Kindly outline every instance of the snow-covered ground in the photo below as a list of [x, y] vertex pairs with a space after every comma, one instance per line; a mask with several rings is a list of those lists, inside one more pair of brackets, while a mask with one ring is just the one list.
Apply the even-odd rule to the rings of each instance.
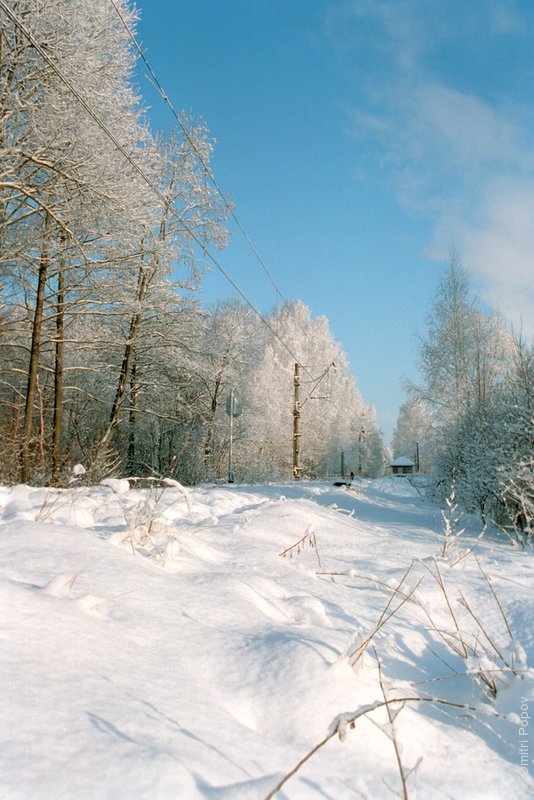
[[[403, 479], [383, 479], [346, 488], [319, 483], [258, 486], [135, 488], [116, 480], [105, 486], [61, 491], [24, 487], [0, 488], [0, 738], [0, 796], [9, 800], [93, 800], [298, 799], [388, 798], [402, 795], [401, 768], [405, 775], [405, 796], [426, 800], [528, 797], [534, 790], [531, 768], [534, 749], [533, 639], [533, 554], [490, 532], [480, 540], [474, 520], [444, 559], [439, 556], [442, 515]], [[272, 795], [281, 780], [320, 742], [325, 743]]]

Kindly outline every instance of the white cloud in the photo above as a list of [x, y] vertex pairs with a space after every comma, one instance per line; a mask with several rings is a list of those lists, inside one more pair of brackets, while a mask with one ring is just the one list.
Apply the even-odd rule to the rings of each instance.
[[524, 133], [507, 111], [496, 108], [474, 95], [464, 93], [436, 83], [426, 83], [414, 89], [411, 96], [412, 134], [417, 140], [426, 139], [427, 150], [446, 168], [472, 178], [487, 170], [502, 170], [508, 168], [532, 169], [534, 165], [534, 156], [526, 145]]
[[[464, 4], [449, 3], [446, 18], [441, 4], [416, 0], [356, 2], [347, 4], [362, 18], [371, 19], [383, 42], [390, 44], [389, 63], [395, 62], [386, 80], [369, 81], [368, 90], [352, 115], [353, 135], [381, 148], [380, 167], [389, 178], [400, 202], [428, 220], [431, 228], [427, 252], [445, 259], [452, 245], [458, 250], [466, 267], [480, 283], [485, 299], [527, 333], [534, 333], [534, 106], [487, 92], [484, 97], [464, 88], [456, 73], [454, 86], [443, 76], [427, 68], [429, 50], [437, 47], [456, 31], [469, 48], [466, 32], [475, 33], [477, 24], [488, 40], [521, 31], [521, 16], [516, 3], [499, 0], [488, 0], [476, 20]], [[421, 27], [429, 32], [421, 43]]]
[[462, 231], [459, 244], [464, 254], [464, 258], [475, 276], [482, 281], [484, 297], [491, 305], [504, 313], [513, 323], [515, 328], [529, 335], [534, 333], [534, 180], [526, 182], [513, 181], [498, 181], [487, 187], [482, 225], [478, 227], [468, 226]]

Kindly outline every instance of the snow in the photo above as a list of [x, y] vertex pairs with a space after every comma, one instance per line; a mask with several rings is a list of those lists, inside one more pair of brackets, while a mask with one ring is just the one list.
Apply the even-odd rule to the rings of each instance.
[[415, 462], [404, 456], [400, 456], [389, 462], [391, 463], [389, 465], [390, 467], [397, 466], [411, 466], [411, 467], [415, 466]]
[[[410, 798], [520, 798], [532, 794], [534, 675], [528, 665], [534, 657], [532, 551], [512, 546], [509, 539], [489, 530], [482, 539], [475, 519], [468, 519], [457, 547], [474, 551], [461, 560], [440, 558], [441, 509], [422, 499], [410, 483], [387, 478], [338, 488], [326, 483], [183, 487], [170, 481], [164, 486], [109, 481], [98, 487], [73, 486], [67, 490], [0, 486], [0, 796], [9, 800], [107, 800], [266, 799], [289, 772], [320, 743], [325, 741], [273, 795], [281, 800], [389, 798], [402, 789], [392, 736], [397, 740]], [[384, 706], [384, 694], [390, 701], [391, 721]]]

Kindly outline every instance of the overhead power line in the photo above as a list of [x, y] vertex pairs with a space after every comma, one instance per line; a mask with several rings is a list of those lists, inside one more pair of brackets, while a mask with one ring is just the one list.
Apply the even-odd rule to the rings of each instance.
[[[283, 304], [288, 302], [276, 284], [270, 271], [238, 218], [234, 208], [228, 201], [221, 189], [209, 165], [197, 146], [195, 141], [190, 135], [180, 116], [175, 109], [151, 65], [128, 24], [116, 0], [110, 0], [120, 20], [149, 73], [147, 77], [157, 89], [160, 95], [174, 117], [182, 131], [184, 136], [195, 153], [205, 173], [211, 181], [222, 201], [271, 284]], [[307, 333], [301, 323], [297, 320], [298, 325], [306, 337]], [[308, 370], [304, 367], [305, 371], [310, 374]]]
[[72, 83], [39, 43], [35, 39], [31, 32], [10, 8], [4, 0], [0, 0], [0, 7], [43, 59], [52, 69], [85, 110], [157, 196], [163, 204], [178, 221], [191, 238], [197, 243], [205, 255], [221, 273], [272, 334], [281, 344], [295, 362], [300, 363], [300, 361], [290, 348], [279, 336], [267, 320], [248, 298], [192, 229], [187, 225], [154, 182], [125, 148], [106, 124], [90, 105], [80, 94]]
[[310, 391], [306, 397], [301, 404], [301, 408], [306, 403], [308, 399], [329, 399], [329, 396], [320, 398], [314, 397], [314, 392], [322, 382], [325, 378], [329, 377], [330, 370], [332, 369], [337, 370], [336, 364], [333, 360], [328, 366], [321, 375], [309, 382], [314, 384]]
[[275, 282], [270, 272], [237, 216], [234, 209], [222, 192], [211, 169], [173, 106], [168, 96], [142, 50], [134, 34], [130, 28], [115, 0], [110, 0], [125, 29], [147, 69], [155, 86], [177, 122], [189, 144], [194, 151], [202, 166], [228, 211], [250, 248], [281, 301], [286, 301]]

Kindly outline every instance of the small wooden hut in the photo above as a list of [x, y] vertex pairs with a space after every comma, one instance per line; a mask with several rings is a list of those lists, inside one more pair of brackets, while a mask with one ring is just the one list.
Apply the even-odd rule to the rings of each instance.
[[399, 456], [390, 462], [389, 467], [391, 471], [392, 475], [405, 475], [414, 473], [415, 464], [412, 460], [404, 456]]

